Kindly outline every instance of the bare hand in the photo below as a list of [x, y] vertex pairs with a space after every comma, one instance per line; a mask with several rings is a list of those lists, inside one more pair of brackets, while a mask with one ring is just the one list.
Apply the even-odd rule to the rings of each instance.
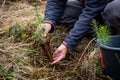
[[65, 45], [61, 44], [58, 48], [53, 54], [53, 59], [54, 61], [50, 64], [54, 64], [60, 61], [66, 57], [67, 49], [67, 47]]
[[44, 37], [46, 37], [47, 33], [51, 30], [51, 24], [47, 23], [43, 23], [45, 24], [41, 24], [38, 26], [38, 30], [43, 29], [45, 30], [43, 36]]

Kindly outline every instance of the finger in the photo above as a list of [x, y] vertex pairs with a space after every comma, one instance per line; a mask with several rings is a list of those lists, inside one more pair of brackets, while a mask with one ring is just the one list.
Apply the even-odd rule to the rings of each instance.
[[58, 52], [53, 58], [55, 61], [58, 57], [59, 59], [59, 56], [61, 56]]
[[61, 58], [58, 58], [54, 61], [50, 64], [54, 64], [62, 60], [63, 58], [64, 57], [59, 57]]
[[43, 37], [46, 37], [47, 36], [46, 32], [44, 35], [43, 33]]
[[60, 58], [56, 60], [51, 63], [52, 64], [54, 64], [60, 61], [61, 59]]
[[56, 58], [60, 56], [61, 51], [57, 50], [57, 52], [56, 50], [54, 54], [53, 52], [53, 59], [56, 60]]
[[58, 57], [57, 55], [57, 59], [52, 62], [51, 64], [54, 64], [60, 61], [64, 58], [65, 58], [64, 54], [63, 56], [61, 52]]
[[43, 37], [44, 36], [46, 36], [47, 35], [49, 31], [45, 29]]
[[43, 28], [44, 28], [43, 24], [40, 25], [36, 28], [39, 30]]
[[48, 33], [49, 32], [45, 30], [42, 35], [42, 37], [46, 37]]
[[59, 55], [56, 53], [54, 53], [53, 59], [56, 60]]
[[56, 50], [53, 54], [52, 56], [55, 57], [55, 56], [58, 52], [58, 50]]
[[53, 60], [56, 60], [57, 58], [58, 57], [53, 57]]
[[49, 31], [50, 30], [48, 30], [44, 28], [45, 30], [43, 34], [43, 37], [46, 37]]

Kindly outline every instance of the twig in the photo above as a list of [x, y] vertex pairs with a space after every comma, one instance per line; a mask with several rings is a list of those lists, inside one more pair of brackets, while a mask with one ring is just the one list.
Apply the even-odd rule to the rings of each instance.
[[0, 52], [5, 53], [6, 53], [6, 51], [2, 49], [0, 49]]
[[78, 61], [75, 67], [74, 66], [74, 70], [76, 70], [78, 66], [79, 63], [81, 62], [82, 58], [85, 54], [85, 53], [90, 45], [96, 38], [93, 38], [88, 44], [85, 48], [82, 54], [78, 60]]
[[1, 9], [3, 7], [6, 1], [7, 0], [4, 0], [2, 4]]

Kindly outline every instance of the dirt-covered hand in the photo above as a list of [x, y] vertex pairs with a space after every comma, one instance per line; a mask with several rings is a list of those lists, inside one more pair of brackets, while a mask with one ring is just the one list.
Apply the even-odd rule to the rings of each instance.
[[44, 38], [51, 29], [51, 24], [47, 23], [43, 23], [45, 24], [41, 24], [38, 26], [38, 30], [43, 29], [44, 29], [43, 37], [44, 35]]
[[67, 47], [65, 45], [61, 44], [53, 54], [53, 59], [54, 61], [50, 64], [54, 64], [60, 61], [66, 57], [67, 51]]

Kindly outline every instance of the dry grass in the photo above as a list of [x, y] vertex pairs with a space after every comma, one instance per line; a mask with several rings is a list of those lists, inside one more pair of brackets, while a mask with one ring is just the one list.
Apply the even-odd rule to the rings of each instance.
[[[79, 45], [76, 50], [77, 51], [71, 51], [69, 50], [67, 57], [67, 58], [60, 62], [55, 65], [50, 65], [48, 60], [44, 55], [39, 44], [33, 39], [32, 40], [32, 36], [36, 27], [37, 27], [36, 20], [35, 16], [34, 9], [31, 4], [30, 4], [25, 1], [21, 2], [14, 2], [4, 5], [4, 7], [0, 9], [1, 12], [0, 17], [1, 15], [0, 22], [0, 79], [6, 79], [19, 80], [17, 79], [24, 80], [93, 80], [97, 79], [96, 75], [97, 71], [99, 74], [99, 69], [101, 67], [97, 65], [95, 65], [99, 63], [98, 53], [97, 51], [98, 51], [94, 43], [91, 43], [87, 50], [86, 49], [84, 58], [83, 56], [81, 60], [78, 64], [78, 61], [80, 57], [83, 52], [89, 41], [90, 40], [84, 39]], [[51, 38], [51, 44], [52, 52], [54, 52], [57, 47], [58, 47], [68, 31], [68, 29], [63, 27], [59, 27], [57, 28], [56, 28], [54, 33], [50, 34]], [[17, 37], [12, 35], [11, 37], [9, 34], [9, 29], [16, 23], [18, 23], [20, 26], [20, 30], [17, 34], [16, 33]], [[39, 9], [41, 13], [41, 15], [43, 15], [44, 7], [45, 6], [41, 4], [39, 7]], [[75, 70], [75, 66], [77, 65], [77, 67]], [[20, 37], [23, 36], [25, 37]]]

